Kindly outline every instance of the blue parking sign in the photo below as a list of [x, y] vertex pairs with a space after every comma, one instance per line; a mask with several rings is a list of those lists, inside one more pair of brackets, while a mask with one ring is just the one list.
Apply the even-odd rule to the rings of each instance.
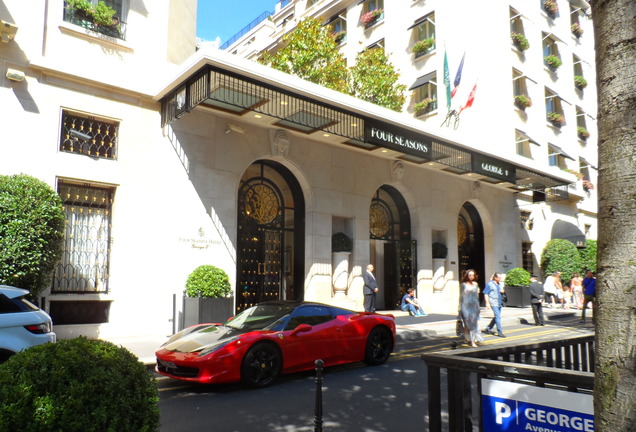
[[524, 432], [528, 431], [537, 432], [594, 432], [593, 398], [592, 394], [584, 394], [544, 388], [503, 381], [482, 379], [482, 414], [483, 430], [490, 432]]

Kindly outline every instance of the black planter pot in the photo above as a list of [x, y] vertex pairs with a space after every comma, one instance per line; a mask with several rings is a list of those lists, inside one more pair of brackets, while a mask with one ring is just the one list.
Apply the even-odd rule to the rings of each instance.
[[505, 306], [514, 307], [529, 307], [531, 304], [531, 298], [529, 286], [506, 286], [505, 290], [508, 300]]
[[212, 298], [197, 297], [199, 298], [184, 297], [183, 304], [183, 312], [181, 329], [186, 328], [192, 325], [202, 323], [222, 323], [234, 315], [233, 309], [234, 297]]

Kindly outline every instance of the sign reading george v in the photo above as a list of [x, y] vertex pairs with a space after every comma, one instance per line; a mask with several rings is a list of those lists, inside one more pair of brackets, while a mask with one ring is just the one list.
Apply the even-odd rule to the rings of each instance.
[[473, 166], [472, 168], [473, 172], [496, 179], [514, 184], [516, 183], [516, 167], [511, 164], [492, 158], [478, 154], [473, 154], [472, 158], [473, 160]]
[[425, 136], [402, 128], [397, 128], [385, 123], [367, 121], [365, 127], [365, 141], [376, 145], [394, 150], [429, 160], [431, 159], [431, 139]]

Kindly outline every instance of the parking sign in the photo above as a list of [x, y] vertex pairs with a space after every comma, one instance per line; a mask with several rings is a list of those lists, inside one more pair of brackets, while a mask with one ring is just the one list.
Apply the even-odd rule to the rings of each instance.
[[593, 398], [592, 394], [583, 394], [544, 388], [510, 382], [482, 379], [482, 408], [483, 430], [490, 432], [528, 432], [568, 432], [573, 431], [594, 432]]

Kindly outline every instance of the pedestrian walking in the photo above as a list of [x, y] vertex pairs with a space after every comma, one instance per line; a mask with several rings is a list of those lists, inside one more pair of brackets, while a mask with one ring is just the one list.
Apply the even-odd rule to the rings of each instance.
[[[582, 308], [581, 319], [580, 323], [585, 323], [587, 306], [588, 306], [588, 302], [592, 304], [592, 309], [594, 306], [595, 300], [596, 278], [593, 272], [588, 270], [586, 273], [586, 276], [582, 283], [584, 292], [584, 296]], [[593, 314], [593, 321], [595, 317]]]
[[537, 275], [531, 275], [530, 281], [531, 281], [529, 289], [530, 290], [532, 311], [535, 323], [535, 326], [544, 326], [544, 317], [542, 307], [543, 302], [544, 298], [544, 289], [543, 284], [537, 281]]
[[477, 342], [483, 342], [483, 338], [480, 331], [479, 326], [480, 310], [478, 285], [476, 281], [476, 272], [471, 269], [465, 271], [460, 288], [460, 298], [458, 311], [463, 324], [463, 334], [465, 341], [473, 347], [477, 347]]
[[486, 306], [492, 310], [494, 316], [484, 331], [487, 334], [493, 334], [492, 328], [496, 325], [497, 331], [497, 336], [502, 337], [506, 337], [503, 331], [501, 321], [501, 312], [503, 305], [502, 293], [505, 292], [500, 283], [501, 279], [500, 273], [494, 273], [491, 279], [487, 284], [483, 292], [485, 300]]
[[583, 300], [583, 290], [582, 283], [583, 279], [578, 273], [574, 273], [571, 280], [570, 285], [572, 292], [573, 298], [572, 296], [573, 303], [577, 309], [581, 309]]

